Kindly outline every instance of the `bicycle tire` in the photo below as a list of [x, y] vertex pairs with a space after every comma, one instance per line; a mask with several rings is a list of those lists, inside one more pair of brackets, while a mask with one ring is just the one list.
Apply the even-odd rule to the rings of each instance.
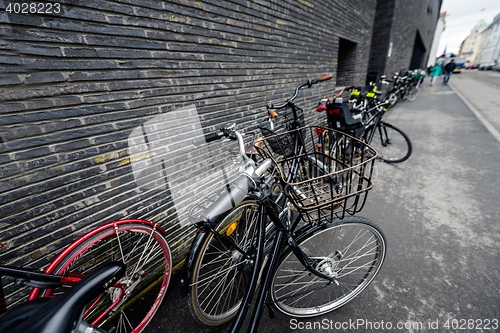
[[390, 108], [394, 107], [397, 103], [399, 99], [397, 95], [397, 92], [394, 92], [392, 93], [384, 100], [388, 102], [388, 108]]
[[[386, 122], [381, 122], [377, 128], [377, 132], [374, 135], [372, 141], [368, 143], [378, 152], [378, 158], [387, 163], [400, 163], [406, 161], [411, 156], [412, 150], [412, 144], [408, 136], [401, 130], [395, 126]], [[364, 140], [366, 141], [370, 134], [374, 129], [372, 124], [365, 132]]]
[[[244, 260], [239, 252], [232, 248], [227, 247], [212, 233], [208, 233], [198, 250], [191, 271], [187, 298], [190, 311], [198, 323], [208, 326], [219, 326], [233, 319], [236, 314], [245, 295], [253, 273], [254, 265], [248, 260]], [[252, 233], [258, 225], [258, 206], [254, 200], [247, 200], [234, 207], [213, 229], [223, 237], [230, 237], [240, 249], [247, 250], [253, 243]]]
[[370, 220], [362, 217], [350, 216], [343, 219], [325, 223], [320, 227], [307, 231], [296, 237], [296, 241], [299, 246], [306, 254], [313, 264], [314, 268], [325, 274], [337, 277], [335, 281], [331, 282], [317, 276], [306, 269], [289, 247], [284, 251], [278, 268], [274, 275], [270, 289], [270, 293], [273, 306], [285, 314], [296, 317], [313, 317], [330, 312], [348, 303], [363, 291], [371, 282], [380, 270], [384, 261], [386, 253], [386, 242], [384, 234], [378, 226]]
[[[329, 134], [328, 145], [329, 149], [324, 149], [324, 154], [329, 157], [328, 162], [323, 164], [328, 165], [328, 173], [344, 171], [350, 164], [352, 159], [359, 157], [359, 151], [357, 151], [358, 145], [350, 138], [342, 134], [340, 135], [334, 131], [324, 131]], [[351, 172], [347, 178], [344, 172], [337, 176], [341, 178], [339, 181], [343, 186], [352, 180], [352, 174]], [[356, 129], [346, 133], [354, 137], [356, 136]], [[317, 172], [320, 176], [324, 175], [321, 170]]]
[[[171, 276], [171, 253], [162, 229], [149, 221], [131, 219], [112, 222], [91, 231], [72, 243], [58, 256], [54, 259], [45, 272], [51, 274], [70, 276], [84, 274], [106, 261], [115, 260], [124, 262], [127, 268], [125, 276], [95, 300], [88, 304], [83, 315], [83, 320], [106, 331], [116, 327], [116, 333], [141, 333], [157, 311], [164, 298]], [[29, 299], [40, 297], [52, 297], [64, 291], [65, 287], [51, 289], [44, 289], [34, 288], [31, 293]], [[121, 296], [125, 296], [118, 306], [111, 304]], [[113, 307], [112, 314], [106, 312]], [[118, 285], [127, 287], [120, 288]]]
[[[328, 173], [339, 171], [344, 169], [345, 167], [334, 158], [345, 154], [349, 154], [348, 149], [349, 144], [345, 142], [348, 139], [343, 135], [338, 135], [336, 131], [325, 130], [323, 134], [323, 139], [324, 145], [323, 154], [326, 156], [334, 157], [327, 160], [321, 162], [328, 167]], [[319, 170], [315, 172], [320, 176], [324, 176], [324, 171]]]
[[411, 102], [415, 100], [417, 96], [418, 92], [418, 90], [415, 85], [410, 85], [412, 86], [408, 87], [406, 94], [406, 99]]

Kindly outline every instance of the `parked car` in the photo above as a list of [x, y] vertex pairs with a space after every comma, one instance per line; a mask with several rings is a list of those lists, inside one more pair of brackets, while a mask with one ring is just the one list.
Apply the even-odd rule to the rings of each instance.
[[500, 63], [498, 63], [492, 67], [492, 70], [500, 72]]
[[479, 65], [479, 70], [492, 70], [492, 69], [495, 64], [494, 62], [490, 62], [486, 63], [483, 63]]

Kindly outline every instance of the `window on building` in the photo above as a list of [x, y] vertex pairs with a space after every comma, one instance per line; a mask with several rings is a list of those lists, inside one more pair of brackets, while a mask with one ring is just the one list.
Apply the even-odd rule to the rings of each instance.
[[354, 75], [356, 67], [356, 55], [357, 43], [341, 38], [339, 38], [338, 64], [337, 71], [337, 86], [346, 86], [354, 84]]

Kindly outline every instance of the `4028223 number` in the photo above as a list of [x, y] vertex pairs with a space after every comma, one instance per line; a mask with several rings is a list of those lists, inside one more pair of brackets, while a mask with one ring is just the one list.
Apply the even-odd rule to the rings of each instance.
[[20, 14], [57, 14], [61, 13], [62, 8], [60, 3], [53, 3], [47, 2], [49, 3], [27, 2], [13, 2], [6, 5], [5, 11], [9, 13]]
[[499, 319], [449, 319], [444, 323], [444, 328], [451, 329], [455, 331], [466, 330], [489, 330], [491, 329], [495, 330], [499, 328]]

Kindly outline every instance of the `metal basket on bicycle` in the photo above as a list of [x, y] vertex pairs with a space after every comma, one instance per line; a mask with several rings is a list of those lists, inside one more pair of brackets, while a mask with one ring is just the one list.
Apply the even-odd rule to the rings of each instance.
[[[298, 108], [296, 112], [297, 112], [297, 126], [294, 126], [294, 117], [292, 112], [288, 109], [281, 113], [281, 115], [278, 119], [270, 121], [266, 120], [261, 121], [258, 126], [262, 133], [267, 139], [267, 143], [271, 146], [273, 150], [280, 152], [285, 156], [289, 156], [293, 154], [293, 149], [291, 146], [287, 146], [286, 138], [281, 137], [276, 135], [277, 133], [281, 133], [289, 131], [295, 127], [303, 127], [305, 123], [304, 117], [304, 113], [302, 109]], [[281, 150], [282, 147], [285, 150]]]
[[367, 192], [372, 188], [371, 180], [374, 162], [377, 154], [375, 150], [365, 143], [347, 134], [329, 128], [314, 126], [308, 126], [294, 130], [268, 136], [256, 143], [256, 148], [263, 157], [270, 157], [278, 167], [285, 192], [296, 208], [313, 222], [321, 218], [333, 219], [334, 215], [342, 219], [346, 213], [353, 215], [361, 210], [365, 204]]

